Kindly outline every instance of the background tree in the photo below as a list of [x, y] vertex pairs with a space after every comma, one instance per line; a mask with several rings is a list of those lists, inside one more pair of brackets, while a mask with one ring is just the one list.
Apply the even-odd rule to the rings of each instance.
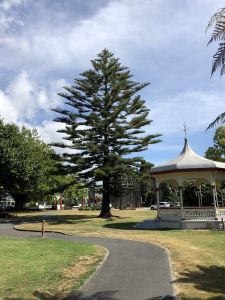
[[80, 180], [90, 185], [97, 181], [103, 181], [103, 196], [102, 209], [100, 215], [102, 217], [107, 217], [111, 215], [110, 210], [110, 178], [117, 175], [118, 173], [125, 172], [131, 168], [138, 169], [140, 162], [140, 157], [135, 157], [127, 156], [147, 149], [149, 144], [160, 142], [156, 138], [161, 135], [144, 135], [143, 127], [150, 124], [151, 120], [148, 119], [149, 109], [145, 106], [145, 102], [137, 93], [149, 84], [147, 83], [142, 84], [131, 80], [132, 76], [128, 68], [121, 65], [118, 59], [105, 48], [92, 63], [92, 68], [82, 73], [79, 78], [75, 79], [74, 84], [70, 87], [65, 87], [66, 93], [58, 94], [65, 99], [65, 103], [69, 109], [55, 109], [61, 116], [54, 120], [66, 124], [65, 129], [58, 131], [66, 134], [65, 139], [72, 142], [72, 144], [59, 143], [54, 145], [61, 147], [67, 147], [77, 151], [75, 153], [64, 153], [65, 167], [68, 172], [77, 174]]
[[138, 171], [139, 183], [140, 181], [141, 192], [142, 202], [144, 206], [149, 206], [154, 203], [155, 199], [155, 188], [154, 183], [150, 175], [150, 170], [152, 166], [154, 165], [144, 160], [141, 163], [139, 173]]
[[198, 204], [197, 188], [194, 183], [190, 180], [186, 180], [184, 184], [183, 195], [183, 202], [185, 206], [196, 206], [197, 202]]
[[74, 184], [65, 190], [63, 194], [64, 203], [66, 206], [71, 208], [71, 207], [75, 205], [76, 206], [80, 204], [87, 194], [87, 190], [80, 184]]
[[160, 185], [160, 195], [161, 201], [164, 201], [172, 203], [174, 202], [173, 199], [173, 195], [174, 197], [173, 193], [172, 188], [168, 183], [164, 182], [163, 181]]
[[[209, 147], [205, 153], [205, 157], [209, 159], [211, 159], [217, 161], [225, 162], [225, 126], [219, 126], [216, 131], [213, 139], [214, 143], [213, 147]], [[213, 201], [212, 196], [212, 190], [209, 184], [204, 184], [203, 186], [202, 184], [203, 198], [203, 202], [207, 205], [211, 205]], [[222, 197], [224, 200], [225, 196], [225, 181], [223, 181], [221, 185], [222, 186], [217, 186], [217, 190], [219, 202], [222, 202], [223, 205]]]
[[59, 175], [55, 176], [51, 176], [51, 180], [52, 184], [49, 186], [51, 187], [50, 191], [52, 195], [53, 191], [56, 193], [61, 192], [63, 195], [63, 201], [66, 207], [71, 207], [74, 205], [78, 205], [81, 201], [81, 199], [85, 197], [87, 194], [87, 192], [84, 186], [78, 182], [77, 177], [74, 175]]
[[214, 145], [213, 147], [209, 147], [205, 153], [205, 157], [209, 159], [211, 159], [217, 161], [225, 162], [225, 126], [220, 126], [216, 131], [213, 139], [214, 143]]
[[[209, 41], [208, 45], [214, 42], [220, 41], [219, 44], [218, 48], [216, 52], [213, 56], [211, 75], [218, 69], [220, 69], [220, 73], [221, 77], [224, 74], [225, 70], [225, 8], [221, 8], [212, 16], [210, 20], [206, 29], [207, 30], [210, 28], [214, 25], [214, 28]], [[219, 124], [223, 124], [225, 121], [225, 112], [221, 113], [211, 124], [210, 123], [207, 129], [211, 128]]]
[[30, 130], [24, 127], [21, 128], [14, 124], [5, 124], [0, 119], [0, 186], [2, 186], [4, 191], [10, 193], [13, 197], [16, 203], [16, 208], [21, 209], [24, 204], [33, 198], [41, 197], [46, 191], [46, 183], [48, 182], [51, 171], [56, 167], [55, 156], [56, 156], [53, 150], [40, 139], [36, 130]]

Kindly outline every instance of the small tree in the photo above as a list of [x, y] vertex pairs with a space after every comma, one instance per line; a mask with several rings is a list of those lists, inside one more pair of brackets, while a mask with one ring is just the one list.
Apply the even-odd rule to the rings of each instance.
[[71, 207], [74, 205], [78, 205], [81, 201], [81, 199], [85, 197], [87, 193], [86, 190], [83, 185], [77, 182], [77, 180], [76, 176], [68, 175], [66, 176], [60, 176], [62, 180], [61, 181], [59, 187], [61, 184], [61, 187], [65, 187], [65, 191], [64, 189], [63, 194], [64, 203], [67, 207]]
[[205, 153], [205, 157], [209, 159], [211, 159], [217, 161], [225, 162], [225, 126], [220, 126], [216, 131], [213, 139], [214, 143], [214, 145], [213, 147], [209, 147]]
[[111, 215], [110, 210], [110, 178], [133, 168], [134, 169], [138, 167], [140, 162], [140, 157], [131, 157], [131, 154], [142, 151], [147, 149], [149, 144], [160, 142], [156, 138], [161, 135], [144, 135], [143, 127], [150, 124], [151, 120], [148, 119], [149, 109], [145, 106], [145, 102], [137, 93], [149, 84], [147, 83], [141, 84], [130, 79], [132, 75], [127, 67], [122, 66], [117, 58], [106, 49], [99, 54], [97, 59], [91, 61], [92, 65], [92, 69], [85, 71], [76, 79], [71, 87], [65, 87], [66, 93], [58, 94], [65, 99], [65, 103], [69, 109], [55, 109], [61, 116], [54, 120], [66, 124], [65, 129], [58, 131], [66, 134], [65, 139], [73, 142], [69, 146], [64, 143], [53, 144], [56, 146], [67, 147], [77, 151], [73, 153], [65, 153], [64, 158], [66, 163], [65, 167], [69, 173], [76, 173], [81, 181], [85, 182], [85, 184], [90, 185], [97, 181], [103, 181], [103, 201], [100, 216], [107, 217]]
[[46, 190], [46, 185], [50, 173], [53, 167], [55, 167], [54, 152], [50, 148], [50, 147], [40, 140], [36, 130], [30, 130], [24, 127], [21, 128], [14, 124], [5, 124], [0, 119], [0, 184], [6, 192], [9, 192], [13, 197], [16, 203], [16, 208], [21, 209], [24, 203], [28, 202], [33, 197], [43, 194]]

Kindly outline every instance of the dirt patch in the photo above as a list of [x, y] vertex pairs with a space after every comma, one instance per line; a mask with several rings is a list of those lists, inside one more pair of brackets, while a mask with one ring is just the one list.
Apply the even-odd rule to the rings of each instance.
[[65, 278], [61, 285], [60, 289], [64, 291], [66, 291], [73, 285], [75, 285], [79, 283], [79, 277], [90, 271], [91, 268], [94, 268], [99, 261], [100, 257], [99, 255], [96, 256], [92, 257], [84, 256], [80, 257], [79, 261], [74, 264], [74, 265], [67, 268], [63, 269], [64, 278]]
[[63, 275], [63, 279], [60, 284], [60, 287], [53, 293], [51, 292], [35, 291], [33, 295], [39, 299], [50, 300], [63, 300], [67, 296], [73, 291], [73, 292], [79, 288], [96, 268], [100, 264], [103, 259], [106, 252], [104, 248], [98, 246], [96, 253], [96, 255], [91, 257], [87, 256], [81, 256], [78, 261], [71, 266], [67, 267], [62, 270]]

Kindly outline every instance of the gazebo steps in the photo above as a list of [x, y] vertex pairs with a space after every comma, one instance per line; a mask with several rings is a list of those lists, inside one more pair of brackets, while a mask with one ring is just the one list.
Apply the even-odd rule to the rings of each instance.
[[167, 229], [165, 228], [172, 229], [181, 229], [185, 230], [202, 229], [218, 229], [222, 228], [222, 224], [221, 221], [215, 220], [185, 220], [181, 221], [165, 220], [144, 220], [144, 221], [135, 225], [134, 227], [138, 229]]

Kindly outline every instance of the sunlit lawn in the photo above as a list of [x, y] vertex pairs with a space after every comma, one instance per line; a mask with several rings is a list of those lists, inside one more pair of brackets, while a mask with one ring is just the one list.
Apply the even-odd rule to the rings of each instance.
[[[182, 299], [225, 299], [225, 231], [219, 231], [198, 230], [194, 231], [162, 230], [136, 230], [133, 225], [145, 219], [155, 218], [156, 212], [145, 209], [132, 210], [123, 211], [113, 210], [113, 214], [117, 216], [109, 220], [95, 218], [100, 212], [70, 211], [37, 213], [36, 217], [49, 219], [46, 224], [47, 229], [66, 232], [71, 234], [92, 235], [104, 237], [131, 239], [142, 241], [155, 243], [165, 247], [170, 251], [177, 290]], [[40, 229], [41, 223], [29, 224], [22, 225], [23, 228], [27, 228]], [[28, 221], [33, 219], [35, 214], [26, 214], [22, 217]], [[52, 218], [55, 214], [55, 219]]]
[[0, 275], [0, 299], [19, 299], [23, 300], [40, 299], [60, 299], [78, 289], [90, 275], [94, 272], [95, 268], [103, 258], [105, 253], [103, 249], [92, 245], [65, 241], [30, 239], [26, 239], [0, 238], [0, 266], [1, 270]]

